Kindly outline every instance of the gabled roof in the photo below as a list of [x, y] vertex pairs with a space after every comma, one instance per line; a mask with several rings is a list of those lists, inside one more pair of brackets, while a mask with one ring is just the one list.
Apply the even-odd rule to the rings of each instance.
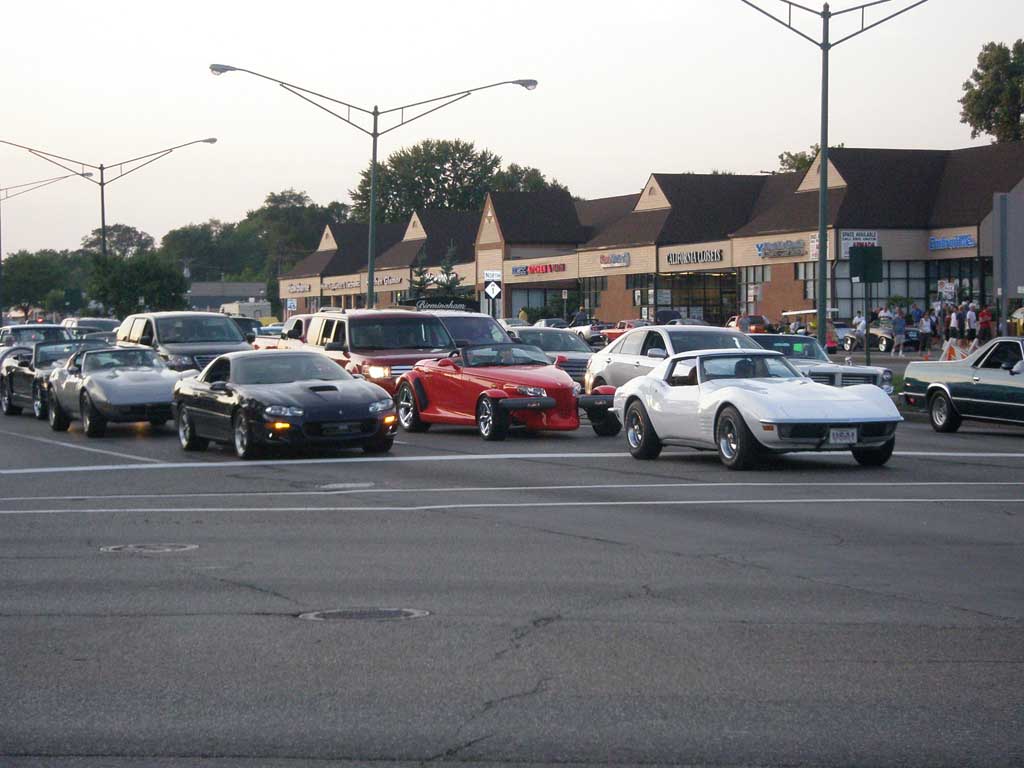
[[732, 231], [749, 220], [766, 180], [765, 176], [722, 174], [656, 174], [652, 175], [672, 207], [654, 210], [634, 211], [618, 219], [588, 241], [585, 248], [594, 248], [649, 244], [694, 243], [726, 239]]
[[953, 227], [980, 223], [992, 210], [993, 194], [1009, 192], [1024, 179], [1024, 142], [1008, 142], [950, 151], [943, 176], [940, 182], [931, 214], [930, 223], [932, 227]]
[[626, 215], [632, 211], [640, 197], [640, 193], [585, 200], [575, 200], [574, 205], [576, 209], [579, 222], [584, 229], [584, 240], [590, 240], [615, 221]]
[[[342, 224], [330, 224], [331, 233], [338, 247], [322, 274], [333, 276], [355, 274], [367, 266], [368, 223], [347, 222]], [[376, 237], [375, 260], [386, 250], [401, 239], [405, 231], [405, 225], [400, 223], [378, 223], [375, 232]]]
[[584, 241], [584, 233], [573, 200], [568, 191], [551, 189], [542, 191], [520, 192], [489, 192], [490, 197], [498, 223], [506, 244], [557, 244], [574, 245]]
[[425, 266], [439, 266], [446, 255], [450, 246], [455, 245], [455, 264], [473, 262], [475, 258], [474, 244], [480, 219], [480, 212], [466, 212], [434, 209], [416, 211], [417, 215], [427, 239], [404, 240], [394, 244], [378, 258], [374, 266], [379, 269], [408, 267], [412, 266], [422, 251], [425, 255]]
[[[836, 223], [838, 227], [927, 228], [948, 153], [944, 151], [922, 150], [838, 148], [830, 151], [830, 158], [838, 171], [847, 183], [847, 191], [839, 210]], [[803, 193], [816, 197], [815, 193]]]
[[290, 279], [308, 277], [321, 276], [335, 254], [335, 250], [315, 251], [303, 259], [294, 267], [281, 277], [281, 279]]

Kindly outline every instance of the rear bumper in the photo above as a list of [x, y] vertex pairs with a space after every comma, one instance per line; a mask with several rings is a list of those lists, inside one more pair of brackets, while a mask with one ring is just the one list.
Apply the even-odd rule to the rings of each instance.
[[548, 410], [556, 407], [556, 400], [552, 397], [508, 397], [498, 400], [498, 404], [501, 409], [505, 411], [516, 411], [520, 410], [529, 411]]
[[595, 395], [582, 395], [578, 397], [578, 407], [586, 411], [599, 410], [607, 410], [612, 408], [614, 399], [614, 395]]

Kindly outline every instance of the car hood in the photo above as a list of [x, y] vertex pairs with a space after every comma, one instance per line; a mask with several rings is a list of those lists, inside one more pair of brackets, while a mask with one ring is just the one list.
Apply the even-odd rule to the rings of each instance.
[[835, 363], [828, 363], [817, 361], [791, 359], [787, 358], [788, 362], [799, 371], [802, 373], [810, 373], [808, 372], [835, 374], [838, 373], [855, 373], [879, 375], [885, 370], [881, 367], [860, 365], [843, 365]]
[[283, 384], [259, 385], [240, 385], [237, 390], [245, 398], [254, 400], [263, 405], [281, 405], [303, 408], [306, 420], [338, 420], [342, 418], [360, 418], [369, 416], [368, 408], [371, 403], [390, 397], [389, 393], [381, 387], [363, 380], [357, 379], [344, 381], [307, 380]]
[[102, 393], [111, 404], [125, 404], [163, 402], [171, 402], [174, 384], [180, 379], [179, 374], [168, 369], [136, 368], [123, 368], [98, 372], [88, 375], [86, 385], [91, 391]]
[[412, 366], [421, 360], [428, 359], [437, 359], [447, 356], [452, 350], [441, 348], [435, 351], [430, 349], [410, 350], [391, 350], [352, 352], [349, 358], [355, 363], [361, 365], [384, 365], [388, 366], [405, 365]]
[[588, 362], [593, 355], [593, 353], [591, 352], [564, 351], [566, 352], [546, 352], [547, 357], [554, 362], [558, 356], [564, 356], [567, 360], [576, 361]]
[[198, 343], [185, 342], [181, 343], [163, 343], [159, 345], [159, 349], [169, 355], [190, 356], [199, 355], [203, 356], [216, 355], [239, 351], [248, 351], [252, 349], [251, 345], [246, 342], [208, 342]]
[[571, 377], [564, 371], [551, 365], [549, 366], [502, 366], [469, 368], [464, 369], [465, 374], [497, 388], [501, 388], [508, 384], [530, 386], [537, 386], [546, 388], [563, 387], [570, 388], [574, 385]]
[[780, 419], [790, 421], [826, 421], [847, 420], [866, 421], [883, 419], [902, 420], [896, 407], [882, 390], [870, 384], [838, 388], [801, 378], [788, 379], [716, 380], [703, 385], [709, 393], [719, 393], [724, 401], [735, 395], [751, 409], [753, 417], [761, 419]]

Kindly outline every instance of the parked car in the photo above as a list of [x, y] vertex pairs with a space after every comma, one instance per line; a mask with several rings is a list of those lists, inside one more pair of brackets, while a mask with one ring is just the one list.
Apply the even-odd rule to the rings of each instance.
[[373, 383], [354, 377], [321, 352], [297, 350], [236, 352], [219, 356], [199, 376], [180, 379], [174, 386], [173, 403], [180, 443], [185, 451], [204, 450], [211, 440], [231, 444], [240, 459], [256, 458], [267, 446], [332, 448], [359, 447], [370, 454], [390, 451], [397, 426], [394, 403], [389, 393]]
[[905, 370], [902, 398], [908, 407], [927, 410], [932, 427], [936, 432], [956, 432], [964, 420], [975, 420], [1024, 424], [1024, 337], [999, 337], [989, 342], [963, 360], [944, 362], [912, 361]]
[[602, 333], [607, 329], [611, 327], [611, 324], [602, 322], [596, 318], [588, 318], [583, 322], [578, 323], [574, 320], [568, 324], [569, 329], [575, 333], [587, 344], [593, 346], [603, 345]]
[[579, 429], [579, 409], [586, 411], [595, 432], [602, 437], [617, 434], [622, 427], [608, 410], [612, 403], [612, 388], [605, 387], [588, 396], [581, 394], [581, 387], [564, 371], [553, 365], [547, 355], [536, 346], [509, 342], [465, 346], [438, 360], [423, 360], [400, 378], [396, 399], [400, 424], [409, 432], [425, 431], [433, 423], [475, 426], [484, 440], [503, 440], [512, 426], [521, 426], [530, 431]]
[[741, 315], [730, 317], [726, 324], [726, 327], [733, 328], [745, 333], [762, 333], [766, 332], [771, 324], [765, 316], [753, 314], [755, 315]]
[[665, 360], [647, 374], [630, 381], [614, 393], [614, 412], [624, 424], [630, 453], [637, 459], [655, 459], [665, 445], [679, 445], [704, 450], [717, 450], [721, 462], [731, 470], [755, 467], [766, 455], [798, 451], [849, 451], [861, 465], [881, 466], [893, 455], [896, 427], [902, 420], [892, 400], [877, 387], [865, 385], [839, 389], [814, 382], [801, 375], [780, 353], [761, 349], [745, 350], [704, 350], [688, 352]]
[[278, 326], [276, 335], [266, 334], [258, 334], [253, 341], [253, 349], [285, 349], [290, 348], [299, 349], [306, 343], [308, 324], [315, 314], [298, 314], [291, 317]]
[[31, 408], [34, 417], [41, 420], [47, 418], [48, 396], [48, 380], [51, 371], [62, 364], [79, 349], [107, 346], [102, 342], [80, 340], [39, 342], [33, 344], [30, 351], [12, 354], [5, 359], [0, 367], [0, 408], [4, 415], [18, 415], [24, 407]]
[[710, 326], [658, 326], [631, 330], [611, 346], [594, 354], [588, 365], [584, 381], [586, 391], [605, 385], [619, 387], [631, 379], [646, 374], [665, 358], [679, 353], [700, 349], [730, 348], [741, 349], [761, 349], [751, 338], [738, 331]]
[[709, 326], [710, 324], [704, 320], [693, 318], [687, 318], [679, 317], [668, 321], [667, 325], [674, 326], [674, 325], [689, 326]]
[[273, 323], [261, 327], [257, 331], [257, 337], [279, 337], [284, 325], [283, 323]]
[[122, 321], [115, 318], [81, 317], [73, 317], [71, 318], [65, 318], [62, 322], [62, 326], [71, 329], [79, 327], [86, 327], [94, 329], [97, 331], [116, 331]]
[[33, 324], [8, 325], [0, 329], [0, 347], [7, 347], [33, 344], [37, 342], [60, 341], [71, 341], [72, 337], [69, 331], [60, 325], [52, 324]]
[[527, 321], [517, 318], [498, 318], [497, 321], [499, 325], [507, 331], [513, 328], [524, 327], [528, 327], [531, 325]]
[[555, 328], [561, 328], [563, 329], [568, 327], [568, 323], [564, 319], [558, 318], [542, 318], [533, 323], [534, 327]]
[[594, 351], [571, 329], [541, 328], [529, 327], [512, 330], [511, 334], [516, 341], [537, 347], [547, 353], [549, 358], [560, 368], [568, 373], [573, 380], [582, 384], [587, 365]]
[[244, 336], [252, 335], [253, 337], [258, 336], [263, 326], [258, 319], [241, 316], [236, 316], [230, 315], [230, 317], [235, 323]]
[[620, 321], [613, 326], [605, 329], [601, 332], [601, 341], [606, 345], [612, 343], [628, 331], [635, 328], [644, 327], [652, 325], [650, 321], [642, 319], [632, 319]]
[[[811, 309], [786, 311], [782, 312], [782, 324], [773, 330], [769, 328], [764, 331], [783, 334], [788, 333], [799, 334], [817, 338], [817, 310]], [[827, 310], [830, 316], [826, 318], [825, 349], [830, 354], [837, 352], [839, 345], [835, 324], [831, 316], [839, 312], [835, 307]]]
[[[883, 320], [869, 323], [868, 338], [872, 348], [884, 353], [891, 351], [894, 345], [894, 332], [890, 321]], [[904, 348], [908, 350], [913, 349], [918, 349], [920, 344], [920, 331], [908, 322], [905, 332]], [[860, 346], [856, 334], [848, 331], [843, 338], [843, 350], [852, 352]]]
[[891, 369], [881, 367], [854, 365], [841, 365], [833, 363], [814, 337], [792, 334], [757, 334], [750, 337], [763, 348], [779, 352], [785, 356], [792, 366], [804, 375], [819, 383], [842, 387], [864, 384], [874, 384], [890, 395], [893, 393], [893, 374]]
[[153, 348], [172, 370], [202, 369], [218, 356], [227, 352], [248, 350], [252, 348], [234, 322], [228, 317], [219, 313], [182, 311], [178, 312], [156, 312], [131, 315], [122, 322], [117, 331], [117, 342], [137, 344]]
[[154, 350], [140, 345], [102, 348], [82, 348], [67, 359], [64, 364], [52, 370], [48, 380], [48, 421], [53, 431], [66, 431], [72, 420], [81, 419], [83, 432], [90, 437], [103, 436], [108, 423], [147, 422], [154, 427], [160, 427], [172, 418], [171, 405], [174, 384], [184, 375], [195, 375], [195, 370], [183, 373], [170, 370]]

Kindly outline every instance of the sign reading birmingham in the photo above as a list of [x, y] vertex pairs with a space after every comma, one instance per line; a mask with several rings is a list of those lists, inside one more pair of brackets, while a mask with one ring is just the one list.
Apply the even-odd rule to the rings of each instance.
[[977, 244], [976, 239], [971, 234], [962, 234], [949, 237], [930, 237], [928, 244], [929, 250], [942, 250], [968, 248], [974, 248]]
[[465, 297], [440, 295], [408, 299], [399, 302], [401, 306], [411, 306], [420, 311], [434, 311], [438, 310], [459, 311], [479, 312], [479, 302]]
[[680, 265], [723, 262], [724, 258], [724, 249], [719, 248], [681, 252], [671, 252], [667, 254], [666, 260], [669, 265]]

